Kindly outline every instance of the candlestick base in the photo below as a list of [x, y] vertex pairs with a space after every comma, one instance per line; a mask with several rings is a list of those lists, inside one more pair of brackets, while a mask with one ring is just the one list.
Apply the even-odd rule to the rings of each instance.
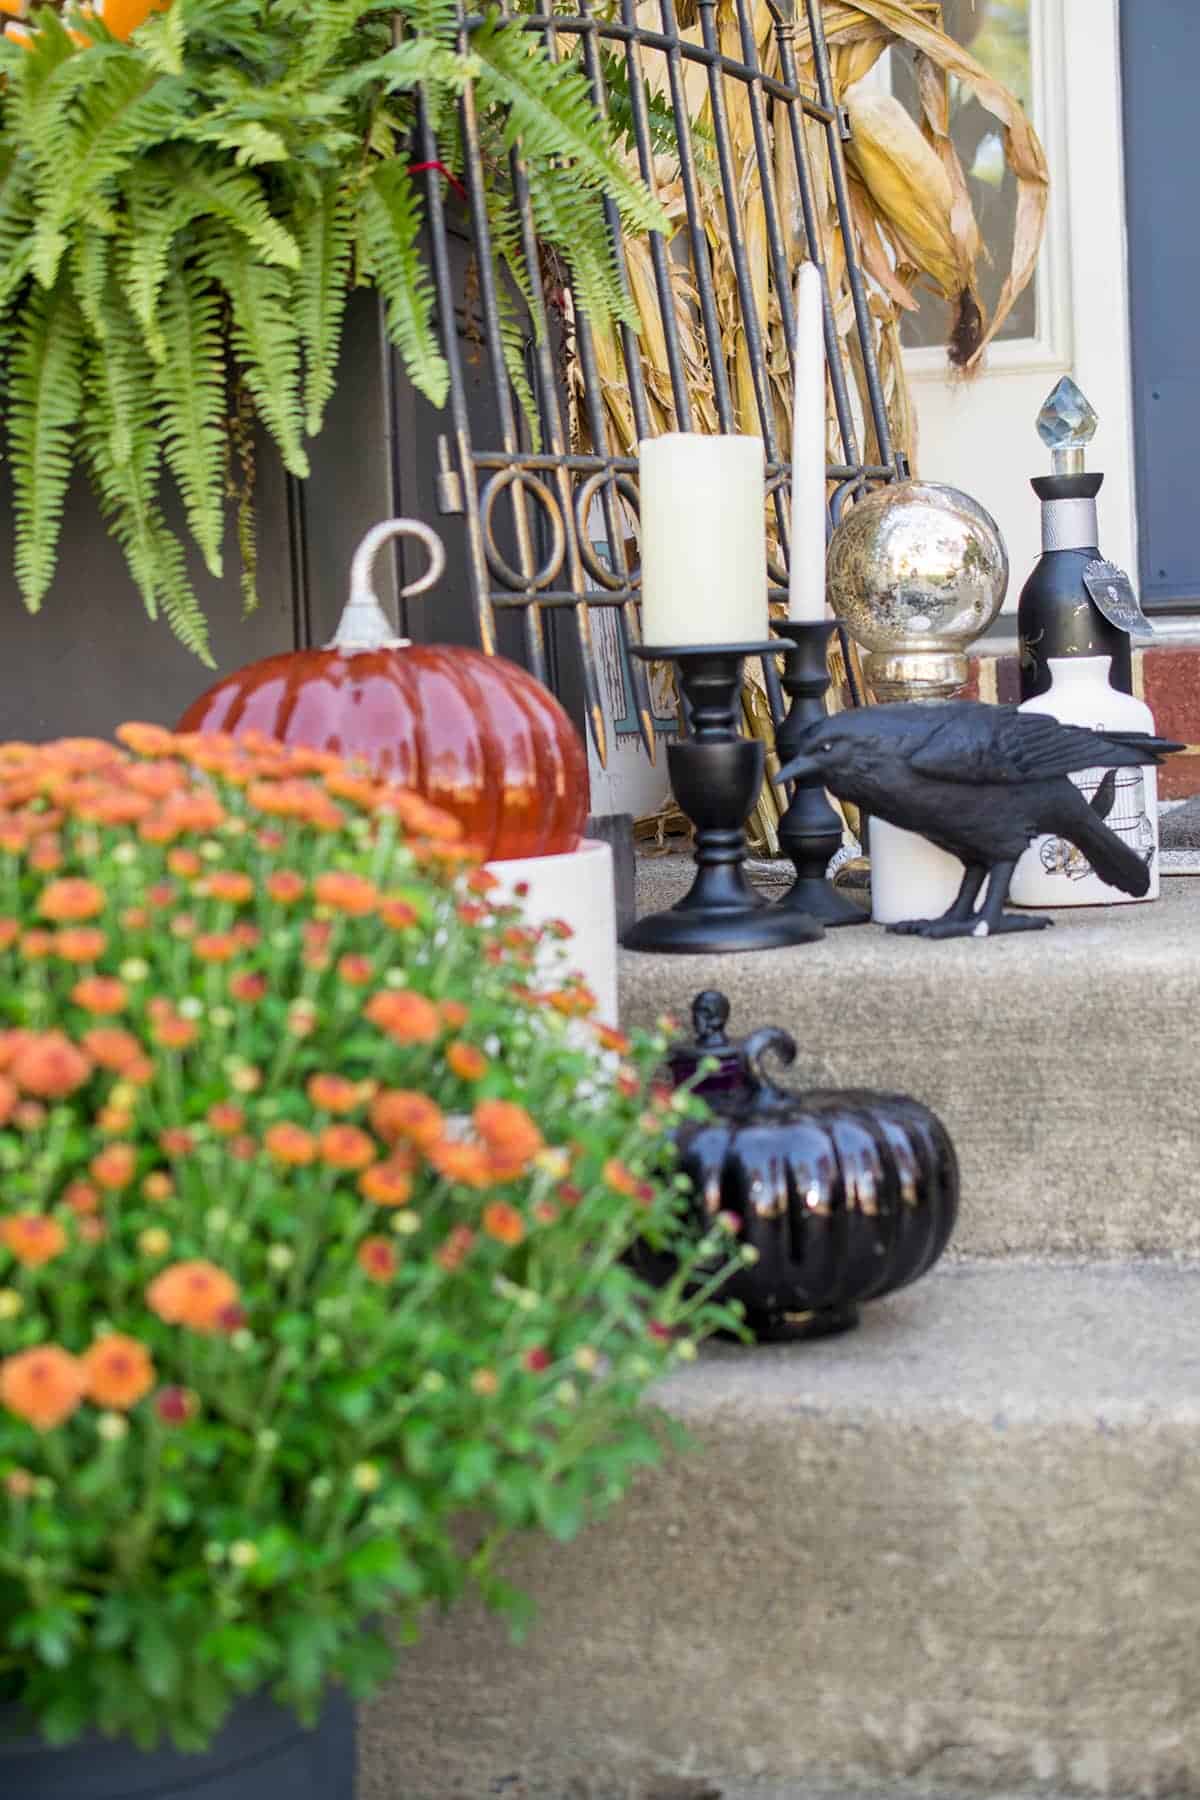
[[768, 654], [776, 647], [770, 643], [692, 647], [633, 646], [633, 654], [648, 660], [675, 660], [691, 721], [692, 737], [668, 747], [668, 766], [675, 799], [696, 828], [696, 876], [690, 892], [674, 907], [642, 919], [621, 938], [626, 949], [686, 954], [758, 950], [816, 941], [823, 937], [822, 925], [801, 910], [769, 906], [751, 886], [744, 873], [746, 850], [744, 826], [761, 788], [765, 760], [762, 743], [738, 735], [736, 713], [743, 659], [747, 654]]
[[[796, 880], [774, 909], [784, 913], [800, 912], [830, 927], [869, 923], [869, 914], [834, 888], [825, 873], [842, 842], [842, 822], [820, 784], [797, 783], [777, 830], [782, 848], [796, 870]], [[791, 703], [787, 716], [777, 731], [776, 745], [781, 765], [799, 753], [800, 740], [813, 721], [825, 717], [824, 697], [829, 687], [827, 657], [829, 637], [836, 628], [834, 621], [806, 622], [783, 620], [771, 622], [776, 633], [789, 641], [781, 684]]]

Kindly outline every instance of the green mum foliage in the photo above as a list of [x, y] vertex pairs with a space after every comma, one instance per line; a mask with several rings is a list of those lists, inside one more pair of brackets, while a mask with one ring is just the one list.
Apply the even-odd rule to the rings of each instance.
[[[605, 199], [630, 231], [661, 223], [651, 196], [629, 177], [614, 130], [596, 114], [579, 69], [551, 61], [538, 36], [491, 16], [462, 40], [455, 0], [175, 0], [123, 43], [81, 13], [68, 29], [54, 7], [35, 13], [28, 45], [0, 37], [0, 432], [12, 470], [16, 530], [15, 577], [26, 606], [36, 611], [53, 583], [66, 494], [76, 463], [85, 471], [151, 617], [161, 614], [188, 646], [209, 661], [204, 611], [190, 581], [184, 541], [166, 523], [165, 486], [177, 489], [189, 533], [210, 575], [220, 576], [232, 495], [230, 417], [264, 430], [293, 474], [307, 473], [306, 439], [319, 433], [335, 378], [347, 298], [357, 284], [381, 292], [388, 331], [411, 381], [436, 407], [445, 402], [449, 377], [438, 341], [432, 277], [423, 245], [421, 191], [408, 172], [419, 97], [447, 167], [458, 162], [458, 100], [470, 84], [487, 157], [486, 199], [500, 291], [528, 290], [512, 209], [510, 159], [520, 154], [539, 234], [573, 271], [579, 300], [594, 318], [630, 317], [605, 217]], [[523, 402], [528, 401], [510, 318], [505, 345]], [[252, 540], [244, 508], [237, 524], [243, 546]], [[253, 572], [243, 567], [243, 589], [253, 604]]]

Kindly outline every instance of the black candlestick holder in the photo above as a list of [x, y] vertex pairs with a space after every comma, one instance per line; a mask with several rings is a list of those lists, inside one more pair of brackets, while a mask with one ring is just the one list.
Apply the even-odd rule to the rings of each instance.
[[[812, 783], [797, 782], [778, 829], [780, 843], [796, 870], [796, 882], [775, 904], [781, 912], [815, 918], [829, 927], [869, 922], [869, 913], [837, 891], [826, 876], [827, 865], [843, 843], [842, 823], [819, 781]], [[800, 622], [774, 619], [771, 628], [791, 645], [785, 653], [781, 685], [791, 702], [787, 716], [777, 730], [776, 745], [781, 766], [798, 753], [800, 737], [812, 722], [825, 716], [825, 696], [830, 684], [827, 660], [829, 639], [837, 625], [831, 621]]]
[[631, 646], [633, 654], [647, 660], [676, 662], [692, 735], [668, 746], [668, 766], [675, 799], [696, 828], [695, 848], [696, 876], [689, 893], [671, 909], [643, 918], [624, 935], [622, 942], [630, 950], [684, 953], [744, 951], [814, 942], [823, 936], [822, 926], [799, 909], [770, 906], [747, 881], [743, 866], [746, 855], [745, 824], [761, 788], [765, 761], [762, 743], [739, 735], [736, 718], [744, 657], [776, 652], [774, 642], [682, 647]]

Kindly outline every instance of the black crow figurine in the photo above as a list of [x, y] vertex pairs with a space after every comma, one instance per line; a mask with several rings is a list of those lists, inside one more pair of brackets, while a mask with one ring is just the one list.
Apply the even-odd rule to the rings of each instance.
[[797, 743], [799, 753], [780, 772], [777, 781], [819, 782], [836, 795], [893, 824], [918, 833], [965, 863], [965, 874], [958, 895], [943, 918], [893, 923], [890, 931], [942, 938], [1044, 928], [1053, 922], [1045, 916], [1004, 912], [1015, 864], [1029, 843], [1043, 833], [1065, 838], [1083, 854], [1103, 881], [1135, 897], [1147, 893], [1151, 879], [1144, 860], [1104, 824], [1101, 814], [1069, 779], [1070, 772], [1155, 764], [1181, 746], [1149, 734], [1093, 731], [1005, 705], [953, 700], [945, 703], [904, 702], [852, 709], [814, 722]]

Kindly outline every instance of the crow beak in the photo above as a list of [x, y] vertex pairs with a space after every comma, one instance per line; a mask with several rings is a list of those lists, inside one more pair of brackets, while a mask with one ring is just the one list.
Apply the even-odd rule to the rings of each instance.
[[798, 781], [804, 783], [814, 783], [821, 779], [821, 769], [814, 759], [804, 756], [799, 756], [783, 767], [775, 778], [775, 783], [779, 785], [787, 782]]

